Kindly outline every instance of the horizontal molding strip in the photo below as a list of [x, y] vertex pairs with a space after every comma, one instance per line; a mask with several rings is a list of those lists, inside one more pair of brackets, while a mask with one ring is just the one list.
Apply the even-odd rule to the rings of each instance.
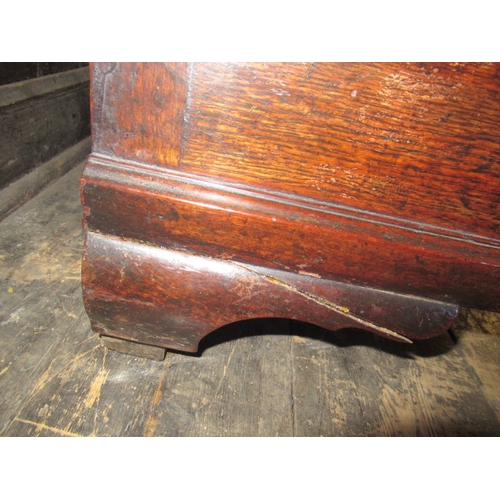
[[[116, 175], [121, 175], [120, 183], [132, 187], [136, 185], [141, 188], [164, 193], [170, 192], [175, 195], [181, 194], [183, 184], [200, 188], [196, 194], [198, 200], [212, 205], [213, 200], [217, 200], [217, 208], [233, 210], [244, 209], [249, 211], [244, 200], [264, 201], [283, 206], [285, 215], [292, 209], [306, 210], [312, 212], [376, 225], [377, 235], [384, 236], [380, 231], [380, 226], [402, 230], [417, 236], [421, 235], [452, 240], [463, 244], [472, 245], [500, 250], [500, 241], [472, 233], [393, 217], [353, 208], [339, 204], [322, 202], [309, 198], [272, 191], [253, 188], [238, 184], [217, 182], [212, 178], [180, 172], [174, 169], [137, 162], [126, 158], [115, 159], [101, 154], [94, 153], [89, 156], [85, 177], [97, 180], [117, 181]], [[109, 176], [100, 168], [94, 172], [91, 167], [93, 163], [110, 170]], [[194, 193], [190, 192], [190, 202]], [[255, 205], [251, 210], [256, 211]]]

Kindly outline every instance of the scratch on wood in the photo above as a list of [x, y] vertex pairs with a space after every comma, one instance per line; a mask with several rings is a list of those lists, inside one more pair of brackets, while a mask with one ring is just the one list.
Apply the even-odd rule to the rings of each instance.
[[236, 266], [244, 269], [247, 271], [258, 275], [270, 282], [302, 296], [309, 300], [313, 301], [322, 306], [365, 326], [379, 331], [390, 337], [396, 338], [400, 341], [407, 343], [412, 344], [412, 340], [392, 330], [364, 319], [350, 312], [348, 308], [338, 305], [310, 292], [306, 292], [284, 281], [272, 276], [260, 272], [240, 264], [232, 263]]
[[49, 375], [53, 362], [52, 360], [49, 365], [37, 381], [31, 392], [31, 394], [35, 394], [36, 393], [46, 385], [47, 381], [51, 378]]
[[55, 433], [63, 436], [72, 437], [84, 437], [81, 435], [66, 431], [46, 425], [42, 423], [34, 422], [16, 417], [14, 420], [23, 423], [37, 427], [37, 431], [42, 430], [48, 430]]
[[236, 344], [234, 344], [232, 349], [228, 357], [227, 362], [224, 366], [223, 369], [223, 373], [216, 390], [214, 395], [214, 399], [216, 399], [220, 390], [222, 383], [226, 376], [227, 368], [228, 367], [230, 363], [236, 348]]
[[143, 437], [150, 437], [154, 435], [157, 426], [158, 420], [158, 416], [155, 409], [160, 403], [162, 399], [165, 385], [167, 377], [167, 372], [171, 365], [170, 361], [173, 355], [172, 353], [168, 353], [165, 362], [160, 379], [157, 386], [155, 391], [151, 400], [151, 404], [152, 410], [148, 416], [144, 426]]
[[94, 404], [100, 397], [101, 390], [108, 377], [110, 370], [105, 370], [101, 369], [97, 376], [93, 381], [84, 403], [86, 408], [91, 408]]
[[309, 276], [320, 279], [322, 277], [319, 274], [313, 273], [308, 272], [300, 270], [299, 272], [298, 270], [298, 274], [302, 275]]
[[236, 347], [236, 343], [234, 343], [231, 351], [228, 357], [226, 362], [223, 367], [223, 372], [213, 396], [207, 405], [207, 410], [211, 408], [212, 404], [216, 401], [218, 396], [227, 372], [227, 369], [231, 361], [235, 351]]
[[[60, 368], [60, 373], [66, 372], [70, 368], [76, 366], [79, 361], [95, 351], [101, 350], [101, 346], [98, 344], [87, 350], [78, 354], [72, 359], [71, 359]], [[79, 342], [78, 346], [79, 345], [85, 343], [90, 339], [86, 338], [83, 342]], [[34, 392], [38, 387], [32, 390]]]
[[308, 71], [305, 78], [308, 79], [310, 76], [315, 67], [316, 63], [317, 62], [313, 62], [308, 70]]
[[145, 437], [150, 437], [154, 436], [154, 432], [155, 432], [158, 421], [158, 415], [156, 413], [148, 415], [147, 419], [145, 423], [143, 435]]
[[170, 365], [171, 364], [165, 364], [160, 380], [153, 396], [151, 403], [153, 406], [158, 406], [161, 401], [163, 395], [163, 391], [164, 389], [167, 376], [167, 372]]

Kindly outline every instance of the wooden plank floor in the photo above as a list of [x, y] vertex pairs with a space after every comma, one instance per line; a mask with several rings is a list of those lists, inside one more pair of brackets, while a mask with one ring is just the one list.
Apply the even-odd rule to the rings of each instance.
[[107, 351], [91, 330], [81, 301], [80, 262], [83, 240], [78, 189], [81, 164], [0, 223], [0, 435], [7, 436], [500, 436], [500, 340], [498, 315], [490, 315], [490, 333], [483, 331], [482, 316], [471, 311], [454, 330], [454, 334], [409, 346], [393, 343], [364, 332], [329, 332], [313, 326], [285, 320], [258, 320], [227, 326], [205, 339], [200, 356], [169, 353], [163, 363]]

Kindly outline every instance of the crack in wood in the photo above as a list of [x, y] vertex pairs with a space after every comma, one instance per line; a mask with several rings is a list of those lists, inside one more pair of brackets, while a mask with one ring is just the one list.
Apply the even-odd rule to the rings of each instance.
[[316, 303], [366, 327], [376, 330], [390, 337], [406, 343], [413, 344], [412, 340], [388, 328], [379, 325], [368, 320], [362, 318], [352, 313], [348, 308], [341, 306], [315, 294], [305, 291], [280, 279], [242, 265], [233, 262], [232, 264], [245, 270], [258, 275], [270, 282], [286, 289]]

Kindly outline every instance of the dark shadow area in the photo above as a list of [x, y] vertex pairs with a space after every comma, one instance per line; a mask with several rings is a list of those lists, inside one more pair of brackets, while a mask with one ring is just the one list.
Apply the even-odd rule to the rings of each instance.
[[197, 357], [201, 357], [206, 349], [233, 340], [240, 338], [253, 337], [267, 335], [282, 335], [287, 336], [291, 335], [290, 320], [281, 318], [255, 318], [231, 323], [217, 329], [205, 336], [200, 342], [198, 351], [195, 353], [189, 353], [171, 350], [173, 352], [179, 352], [184, 355], [189, 355]]
[[83, 67], [88, 66], [89, 62], [0, 62], [0, 85], [4, 85], [36, 78]]
[[326, 342], [339, 347], [364, 346], [373, 348], [403, 358], [428, 357], [439, 356], [453, 349], [456, 344], [449, 331], [439, 336], [430, 339], [420, 340], [414, 340], [412, 344], [398, 342], [375, 334], [371, 332], [359, 329], [343, 329], [335, 331], [331, 331], [315, 325], [296, 321], [291, 321], [292, 334], [302, 337], [312, 338]]
[[314, 340], [318, 340], [339, 347], [346, 348], [354, 346], [367, 346], [403, 358], [426, 357], [439, 356], [453, 349], [459, 340], [456, 333], [447, 332], [435, 338], [415, 341], [411, 344], [397, 342], [363, 330], [355, 329], [328, 330], [312, 324], [299, 321], [277, 318], [259, 318], [232, 323], [220, 328], [209, 334], [201, 340], [199, 349], [195, 356], [201, 356], [207, 348], [235, 339], [263, 335], [280, 335], [297, 336]]

